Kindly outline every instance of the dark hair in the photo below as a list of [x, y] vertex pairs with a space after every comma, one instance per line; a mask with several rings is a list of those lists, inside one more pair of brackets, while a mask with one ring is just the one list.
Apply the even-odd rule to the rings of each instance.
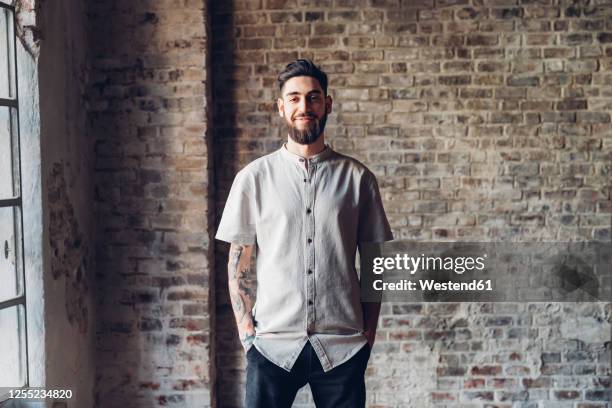
[[293, 77], [302, 76], [309, 76], [317, 79], [326, 96], [327, 92], [328, 79], [326, 73], [325, 73], [309, 59], [297, 59], [287, 65], [283, 71], [278, 76], [277, 80], [279, 85], [279, 89], [281, 90], [286, 82]]

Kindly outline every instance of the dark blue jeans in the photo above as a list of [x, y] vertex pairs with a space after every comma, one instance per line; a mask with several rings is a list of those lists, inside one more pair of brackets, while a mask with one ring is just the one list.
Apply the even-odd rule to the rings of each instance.
[[370, 354], [370, 349], [368, 343], [349, 360], [327, 372], [324, 371], [311, 344], [307, 341], [290, 373], [267, 360], [253, 345], [247, 353], [246, 408], [290, 408], [299, 389], [308, 383], [311, 389], [316, 408], [365, 408], [365, 389], [364, 376]]

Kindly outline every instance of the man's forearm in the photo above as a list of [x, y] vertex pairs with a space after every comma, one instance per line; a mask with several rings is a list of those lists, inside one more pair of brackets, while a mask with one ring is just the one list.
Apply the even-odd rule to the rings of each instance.
[[363, 317], [364, 327], [364, 332], [367, 338], [371, 347], [373, 345], [377, 327], [381, 306], [381, 302], [362, 302]]
[[240, 340], [245, 348], [251, 343], [255, 335], [254, 325], [252, 311], [256, 298], [256, 289], [257, 283], [255, 266], [253, 254], [253, 245], [247, 245], [231, 244], [229, 256], [228, 269], [228, 283], [231, 302], [237, 324]]
[[381, 302], [362, 302], [363, 313], [364, 317], [364, 330], [376, 330], [381, 307]]
[[[364, 333], [368, 340], [368, 343], [373, 346], [381, 307], [382, 296], [380, 292], [376, 292], [372, 293], [371, 286], [375, 275], [372, 272], [373, 259], [381, 255], [381, 248], [380, 244], [367, 244], [361, 243], [359, 249], [361, 268], [360, 283], [362, 287], [362, 296], [365, 292], [367, 294], [366, 298], [371, 301], [362, 301], [361, 303], [363, 314]], [[381, 274], [377, 279], [383, 276]]]

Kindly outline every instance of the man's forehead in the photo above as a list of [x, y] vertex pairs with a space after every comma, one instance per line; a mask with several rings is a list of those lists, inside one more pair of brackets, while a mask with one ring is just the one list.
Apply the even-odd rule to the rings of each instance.
[[322, 88], [319, 83], [317, 79], [309, 76], [299, 76], [297, 77], [293, 77], [286, 81], [283, 87], [282, 92], [283, 95], [298, 94], [321, 93], [323, 92]]

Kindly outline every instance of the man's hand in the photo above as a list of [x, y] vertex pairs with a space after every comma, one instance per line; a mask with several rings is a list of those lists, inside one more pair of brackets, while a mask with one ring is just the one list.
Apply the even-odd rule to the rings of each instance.
[[236, 321], [240, 340], [245, 351], [250, 347], [255, 337], [255, 331], [252, 313], [252, 309], [256, 298], [256, 289], [257, 285], [255, 265], [252, 245], [231, 244], [230, 249], [228, 265], [228, 282], [230, 298]]
[[239, 337], [242, 345], [245, 352], [250, 348], [253, 341], [254, 341], [256, 332], [253, 326], [252, 319], [249, 324], [248, 322], [243, 329], [239, 325]]

